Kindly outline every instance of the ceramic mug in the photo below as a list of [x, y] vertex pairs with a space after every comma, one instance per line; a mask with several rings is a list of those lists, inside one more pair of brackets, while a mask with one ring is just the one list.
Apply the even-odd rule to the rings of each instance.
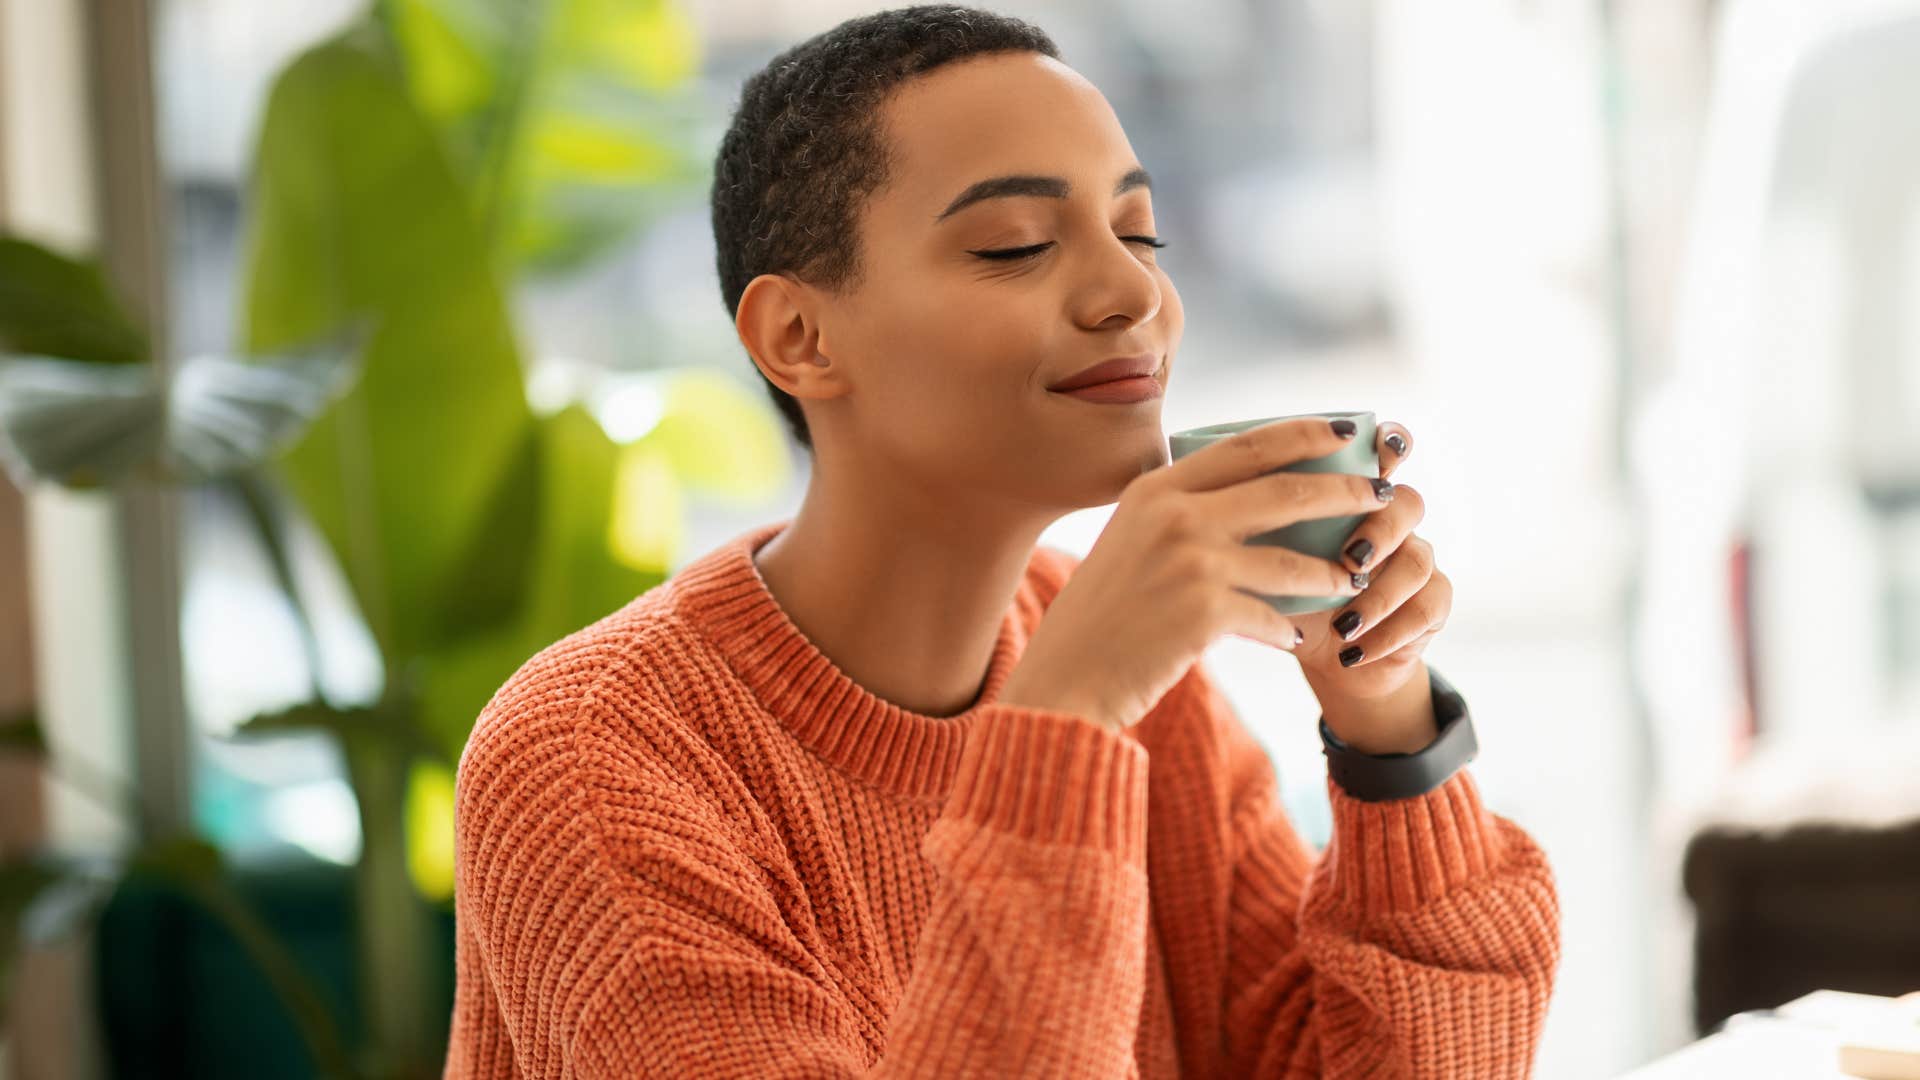
[[[1330, 454], [1285, 465], [1274, 472], [1347, 473], [1373, 479], [1379, 477], [1375, 414], [1370, 411], [1322, 412], [1236, 421], [1177, 432], [1168, 437], [1172, 461], [1216, 441], [1262, 425], [1306, 416], [1352, 420], [1358, 428], [1356, 436], [1344, 446]], [[1342, 550], [1367, 513], [1304, 520], [1249, 537], [1244, 543], [1280, 546], [1341, 564]], [[1347, 604], [1351, 596], [1302, 596], [1261, 594], [1248, 592], [1259, 596], [1280, 613], [1289, 615], [1327, 610]]]

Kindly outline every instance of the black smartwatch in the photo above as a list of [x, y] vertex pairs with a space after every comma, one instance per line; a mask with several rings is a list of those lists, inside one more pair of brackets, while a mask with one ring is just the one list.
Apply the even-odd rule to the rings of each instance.
[[1428, 668], [1438, 736], [1419, 752], [1371, 754], [1355, 750], [1329, 731], [1323, 714], [1318, 725], [1331, 778], [1348, 794], [1363, 801], [1377, 802], [1416, 796], [1436, 789], [1477, 755], [1478, 745], [1464, 698], [1435, 669]]

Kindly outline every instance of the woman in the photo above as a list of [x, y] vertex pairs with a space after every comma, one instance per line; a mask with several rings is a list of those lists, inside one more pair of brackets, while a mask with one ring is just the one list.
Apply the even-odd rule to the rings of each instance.
[[[815, 464], [801, 511], [698, 558], [660, 587], [542, 651], [499, 689], [467, 743], [458, 778], [458, 989], [446, 1076], [1520, 1076], [1529, 1073], [1559, 953], [1556, 895], [1544, 855], [1522, 830], [1483, 809], [1471, 776], [1438, 753], [1464, 725], [1459, 701], [1419, 657], [1450, 609], [1451, 587], [1418, 536], [1419, 496], [1383, 480], [1412, 449], [1404, 426], [1381, 424], [1382, 479], [1262, 472], [1337, 449], [1354, 429], [1322, 419], [1272, 424], [1168, 464], [1158, 407], [1183, 328], [1179, 296], [1156, 261], [1150, 184], [1106, 100], [1029, 24], [963, 7], [913, 7], [854, 19], [787, 51], [748, 81], [717, 160], [712, 209], [723, 297], [751, 358]], [[1198, 662], [1206, 644], [1226, 632], [1292, 651], [1323, 707], [1335, 833], [1324, 854], [1308, 851], [1284, 816], [1272, 767]], [[1366, 512], [1344, 564], [1238, 542], [1294, 520]], [[1082, 564], [1036, 539], [1067, 511], [1118, 502], [1114, 518]], [[1351, 595], [1339, 614], [1283, 617], [1248, 592]], [[1135, 379], [1079, 395], [1053, 388], [1109, 357]]]

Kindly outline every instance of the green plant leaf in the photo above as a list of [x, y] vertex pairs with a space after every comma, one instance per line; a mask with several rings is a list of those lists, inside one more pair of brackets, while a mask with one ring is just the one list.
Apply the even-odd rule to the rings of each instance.
[[186, 887], [200, 887], [217, 880], [223, 871], [223, 859], [215, 846], [197, 837], [189, 835], [173, 835], [157, 839], [136, 850], [126, 866], [129, 873], [151, 874], [174, 884]]
[[385, 701], [369, 706], [336, 706], [322, 702], [306, 702], [251, 717], [236, 727], [227, 739], [246, 739], [296, 732], [322, 731], [331, 734], [346, 748], [348, 743], [375, 742], [391, 746], [403, 755], [420, 755], [449, 765], [458, 759], [447, 757], [442, 743], [427, 736], [417, 721], [412, 718], [410, 707], [398, 707]]
[[498, 94], [498, 67], [487, 54], [500, 48], [507, 31], [495, 21], [475, 22], [493, 13], [480, 4], [451, 4], [442, 0], [385, 0], [383, 7], [389, 31], [403, 54], [410, 88], [421, 109], [440, 122], [476, 115]]
[[636, 228], [702, 194], [711, 174], [704, 146], [713, 119], [703, 98], [690, 90], [702, 54], [695, 23], [682, 4], [665, 0], [382, 0], [381, 9], [403, 56], [413, 95], [444, 134], [463, 172], [472, 179], [476, 205], [504, 259], [547, 271], [572, 267], [627, 239]]
[[313, 418], [352, 378], [349, 347], [330, 343], [287, 355], [236, 360], [212, 355], [191, 357], [163, 380], [151, 365], [106, 365], [39, 357], [0, 359], [0, 459], [19, 486], [44, 480], [74, 488], [91, 488], [130, 480], [191, 485], [256, 467]]
[[542, 465], [540, 518], [542, 523], [534, 565], [530, 631], [543, 646], [606, 615], [663, 579], [665, 567], [634, 567], [617, 560], [610, 543], [614, 485], [619, 449], [584, 406], [573, 405], [541, 420]]
[[115, 300], [95, 262], [67, 257], [21, 238], [0, 236], [0, 353], [35, 354], [91, 363], [138, 364], [149, 358], [147, 337]]
[[95, 488], [130, 477], [146, 480], [156, 479], [164, 428], [165, 396], [154, 369], [146, 365], [106, 365], [42, 357], [0, 359], [0, 460], [17, 486], [46, 481], [74, 488]]
[[30, 708], [0, 718], [0, 752], [22, 753], [44, 758], [48, 751], [48, 744], [36, 710]]
[[533, 555], [540, 489], [540, 432], [535, 423], [522, 430], [477, 520], [465, 538], [451, 578], [466, 585], [449, 593], [441, 623], [433, 629], [436, 641], [454, 641], [471, 635], [473, 628], [513, 622], [496, 618], [499, 612], [520, 607], [528, 591], [530, 572], [503, 572], [515, 568], [530, 568]]
[[502, 553], [523, 550], [534, 521], [496, 517], [531, 422], [506, 302], [467, 198], [432, 128], [415, 107], [378, 35], [365, 27], [303, 53], [279, 76], [270, 94], [255, 163], [244, 339], [255, 352], [310, 338], [357, 316], [372, 316], [378, 325], [362, 359], [360, 378], [281, 459], [282, 474], [337, 556], [390, 671], [439, 645], [516, 614], [525, 567], [507, 556], [489, 565], [478, 592], [469, 553], [476, 530], [488, 524]]
[[620, 449], [582, 405], [575, 404], [537, 420], [538, 502], [528, 513], [539, 524], [530, 560], [531, 574], [525, 602], [516, 619], [454, 642], [428, 656], [420, 667], [419, 701], [423, 725], [456, 762], [477, 715], [500, 685], [536, 651], [608, 614], [665, 579], [665, 567], [634, 567], [619, 560], [612, 549], [613, 486]]
[[406, 797], [407, 857], [409, 873], [415, 887], [423, 897], [440, 903], [453, 898], [455, 877], [454, 826], [455, 777], [453, 770], [441, 763], [416, 762], [410, 770]]

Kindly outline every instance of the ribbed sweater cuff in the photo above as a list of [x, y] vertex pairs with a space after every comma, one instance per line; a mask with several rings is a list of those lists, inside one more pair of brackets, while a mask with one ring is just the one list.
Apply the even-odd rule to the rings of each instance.
[[1139, 742], [1073, 713], [993, 703], [980, 709], [961, 755], [942, 815], [1039, 842], [1070, 844], [1107, 850], [1123, 860], [1145, 865], [1148, 752]]
[[1502, 836], [1494, 819], [1485, 811], [1472, 775], [1463, 768], [1434, 790], [1412, 797], [1376, 802], [1354, 798], [1329, 777], [1328, 788], [1333, 820], [1333, 837], [1328, 850], [1333, 880], [1344, 906], [1368, 916], [1406, 912], [1432, 901], [1464, 883], [1488, 875], [1501, 864]]

